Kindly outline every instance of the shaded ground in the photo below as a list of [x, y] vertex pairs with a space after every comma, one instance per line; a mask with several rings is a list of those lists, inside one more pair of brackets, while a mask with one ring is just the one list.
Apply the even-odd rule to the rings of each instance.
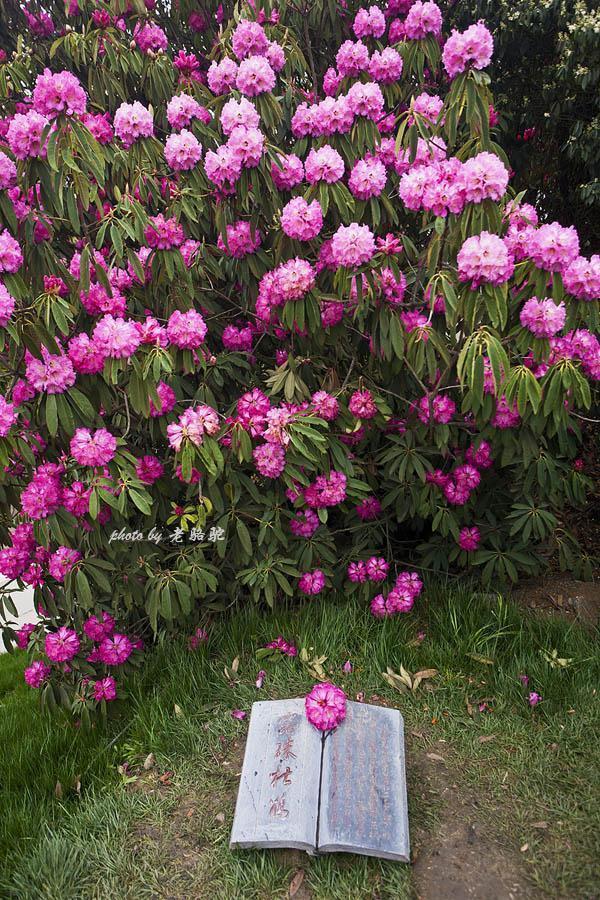
[[421, 802], [430, 803], [436, 812], [437, 820], [434, 831], [420, 831], [416, 836], [416, 847], [413, 856], [413, 877], [418, 900], [512, 900], [542, 896], [528, 882], [522, 870], [522, 862], [514, 848], [507, 849], [484, 821], [481, 812], [481, 800], [459, 783], [460, 776], [447, 743], [434, 744], [432, 751], [412, 756], [413, 779], [418, 778]]
[[554, 576], [543, 579], [532, 579], [520, 582], [514, 593], [516, 601], [537, 612], [542, 611], [549, 614], [563, 616], [571, 620], [578, 620], [586, 626], [597, 626], [600, 622], [600, 583], [580, 581], [560, 576]]

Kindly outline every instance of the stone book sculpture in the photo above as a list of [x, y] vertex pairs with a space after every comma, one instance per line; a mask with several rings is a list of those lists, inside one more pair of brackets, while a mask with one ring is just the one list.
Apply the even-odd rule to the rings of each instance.
[[231, 848], [298, 848], [310, 853], [349, 852], [409, 862], [409, 840], [404, 755], [403, 720], [400, 711], [348, 701], [346, 718], [336, 730], [324, 736], [306, 720], [303, 699], [258, 702], [253, 704], [230, 844]]

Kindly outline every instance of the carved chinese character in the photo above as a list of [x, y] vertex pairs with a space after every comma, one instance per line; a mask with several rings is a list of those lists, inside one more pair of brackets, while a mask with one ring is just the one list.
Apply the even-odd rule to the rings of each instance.
[[282, 771], [280, 766], [278, 766], [276, 771], [270, 773], [271, 781], [271, 786], [275, 786], [279, 780], [283, 780], [283, 785], [291, 785], [292, 783], [290, 776], [293, 770], [288, 766]]
[[270, 808], [269, 812], [270, 816], [280, 818], [287, 818], [289, 815], [289, 811], [285, 805], [285, 796], [283, 795], [270, 801]]
[[293, 739], [288, 737], [276, 744], [275, 756], [284, 760], [295, 759], [297, 758], [292, 749], [294, 744]]

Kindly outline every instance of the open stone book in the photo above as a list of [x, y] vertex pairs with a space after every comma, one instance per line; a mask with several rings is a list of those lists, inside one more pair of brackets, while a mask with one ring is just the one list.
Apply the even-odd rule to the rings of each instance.
[[336, 730], [324, 736], [306, 720], [303, 699], [258, 702], [253, 704], [246, 748], [230, 844], [231, 848], [298, 848], [310, 853], [349, 852], [409, 862], [409, 841], [404, 754], [403, 720], [400, 711], [348, 701], [346, 718]]

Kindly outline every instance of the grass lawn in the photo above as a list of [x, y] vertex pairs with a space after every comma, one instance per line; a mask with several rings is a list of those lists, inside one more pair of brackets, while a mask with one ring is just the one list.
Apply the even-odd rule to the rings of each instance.
[[[215, 625], [208, 646], [193, 654], [175, 643], [157, 647], [114, 721], [85, 733], [62, 721], [47, 722], [38, 711], [35, 694], [22, 684], [23, 656], [0, 658], [0, 897], [39, 900], [146, 898], [282, 898], [290, 895], [317, 900], [423, 897], [432, 900], [449, 896], [450, 866], [459, 858], [463, 877], [474, 880], [475, 896], [495, 898], [508, 879], [520, 887], [517, 896], [593, 898], [599, 882], [600, 806], [598, 677], [600, 665], [595, 636], [563, 620], [531, 617], [498, 597], [476, 595], [467, 585], [432, 587], [412, 615], [380, 622], [352, 601], [314, 602], [268, 616], [251, 608]], [[247, 722], [232, 719], [231, 709], [250, 710], [253, 700], [303, 695], [316, 680], [298, 658], [257, 663], [255, 651], [280, 633], [312, 657], [326, 655], [325, 668], [352, 700], [361, 691], [367, 700], [398, 706], [405, 718], [413, 867], [341, 854], [312, 859], [295, 851], [229, 852], [228, 843]], [[439, 674], [412, 694], [395, 692], [380, 675], [388, 666], [397, 672], [401, 664], [411, 672], [433, 666]], [[530, 710], [519, 675], [525, 672], [544, 702]], [[239, 656], [238, 683], [231, 684], [222, 671]], [[253, 683], [261, 666], [268, 670], [261, 692]], [[355, 669], [345, 676], [340, 668], [349, 657]], [[547, 661], [555, 649], [567, 667]], [[142, 764], [152, 752], [155, 762], [145, 771]]]

